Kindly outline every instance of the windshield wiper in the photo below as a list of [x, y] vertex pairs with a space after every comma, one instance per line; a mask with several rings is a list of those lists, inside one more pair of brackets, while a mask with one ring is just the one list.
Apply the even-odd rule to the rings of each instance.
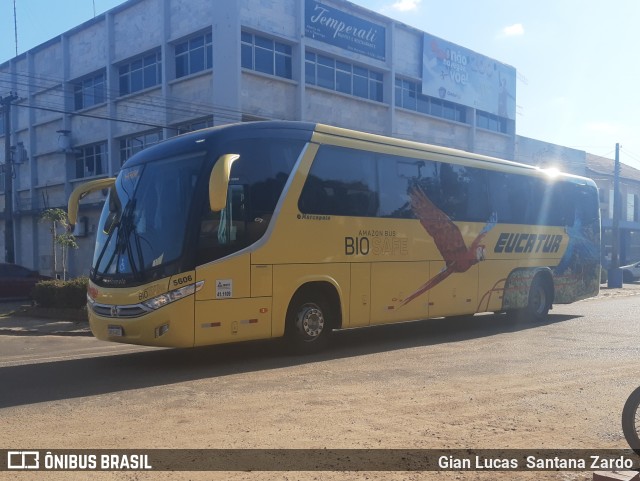
[[[119, 255], [126, 254], [132, 272], [135, 277], [140, 278], [144, 271], [144, 262], [139, 235], [135, 227], [133, 214], [136, 203], [136, 199], [130, 199], [127, 203], [118, 222], [113, 226], [98, 257], [95, 266], [96, 270], [105, 274], [108, 273], [113, 263]], [[104, 268], [99, 269], [104, 257], [109, 247], [116, 229], [118, 232], [116, 238], [116, 244], [110, 257]], [[134, 257], [130, 241], [130, 236], [133, 236], [139, 267]]]
[[[123, 213], [122, 224], [122, 240], [124, 249], [122, 251], [126, 250], [132, 272], [137, 277], [142, 277], [144, 273], [144, 260], [140, 240], [140, 235], [137, 231], [134, 221], [133, 213], [136, 203], [136, 199], [132, 199], [128, 204], [129, 209]], [[130, 239], [131, 236], [133, 236], [139, 267], [136, 264], [133, 254]]]
[[[115, 224], [117, 225], [113, 225], [104, 244], [95, 264], [96, 272], [100, 272], [99, 267], [106, 252], [109, 246], [114, 233], [119, 226], [119, 224]], [[106, 267], [101, 271], [104, 273], [108, 272], [108, 269], [113, 261], [117, 253], [117, 249], [115, 249]]]

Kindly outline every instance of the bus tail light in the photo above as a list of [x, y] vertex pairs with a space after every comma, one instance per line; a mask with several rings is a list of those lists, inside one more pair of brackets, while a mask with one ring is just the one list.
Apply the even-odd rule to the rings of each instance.
[[151, 310], [156, 310], [164, 306], [181, 299], [194, 294], [203, 288], [204, 281], [199, 281], [199, 282], [177, 289], [165, 293], [143, 302], [144, 306]]

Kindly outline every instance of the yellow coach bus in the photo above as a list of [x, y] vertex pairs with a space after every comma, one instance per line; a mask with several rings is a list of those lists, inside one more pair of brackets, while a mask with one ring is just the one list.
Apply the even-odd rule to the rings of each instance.
[[136, 154], [127, 161], [117, 177], [88, 182], [75, 189], [69, 201], [69, 218], [75, 224], [80, 199], [97, 188], [109, 191], [100, 219], [88, 290], [88, 306], [91, 329], [98, 339], [144, 345], [186, 347], [286, 336], [298, 350], [317, 350], [325, 345], [332, 330], [421, 319], [489, 312], [513, 312], [538, 320], [545, 318], [553, 303], [568, 303], [598, 294], [599, 283], [600, 224], [597, 188], [592, 180], [451, 149], [309, 123], [295, 122], [257, 122], [211, 128], [176, 137]]

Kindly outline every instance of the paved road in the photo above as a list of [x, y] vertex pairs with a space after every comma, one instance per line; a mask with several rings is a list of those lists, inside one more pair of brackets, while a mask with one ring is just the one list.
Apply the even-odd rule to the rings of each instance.
[[[640, 383], [639, 296], [595, 299], [557, 308], [543, 325], [514, 324], [501, 315], [475, 316], [458, 321], [438, 320], [340, 332], [330, 350], [323, 354], [300, 358], [283, 354], [280, 342], [267, 342], [187, 350], [163, 350], [104, 343], [91, 338], [58, 338], [50, 336], [0, 336], [0, 418], [5, 427], [0, 433], [0, 448], [81, 448], [200, 448], [324, 448], [622, 448], [626, 447], [620, 428], [620, 411], [626, 397]], [[513, 474], [467, 473], [360, 473], [356, 474], [316, 473], [186, 473], [102, 473], [102, 479], [374, 479], [515, 479]], [[522, 473], [517, 479], [591, 479], [591, 473]], [[78, 473], [34, 473], [21, 479], [85, 479]]]

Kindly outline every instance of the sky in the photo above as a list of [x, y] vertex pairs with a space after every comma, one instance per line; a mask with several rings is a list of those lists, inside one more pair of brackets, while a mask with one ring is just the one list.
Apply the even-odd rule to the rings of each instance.
[[[622, 162], [640, 169], [640, 63], [637, 59], [637, 50], [640, 46], [640, 1], [634, 0], [352, 0], [354, 3], [451, 42], [512, 66], [517, 70], [516, 117], [516, 134], [613, 158], [616, 143], [621, 143], [620, 158]], [[19, 54], [64, 32], [119, 4], [123, 0], [15, 0]], [[0, 64], [15, 56], [16, 46], [14, 31], [14, 0], [0, 0]]]

